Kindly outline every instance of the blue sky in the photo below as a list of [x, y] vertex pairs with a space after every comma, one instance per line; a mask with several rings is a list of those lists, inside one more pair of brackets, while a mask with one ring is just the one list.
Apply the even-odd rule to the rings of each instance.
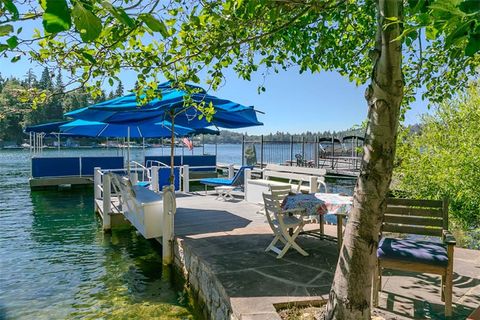
[[[251, 134], [265, 134], [278, 131], [297, 133], [308, 131], [340, 130], [349, 128], [360, 123], [367, 117], [367, 106], [364, 97], [365, 86], [357, 87], [346, 79], [335, 73], [327, 72], [314, 74], [308, 73], [299, 74], [298, 69], [292, 69], [268, 76], [265, 80], [260, 73], [253, 76], [251, 81], [240, 80], [232, 71], [226, 71], [226, 83], [216, 92], [212, 92], [212, 94], [246, 105], [252, 105], [266, 114], [258, 114], [259, 119], [264, 123], [264, 127], [255, 127], [237, 130]], [[3, 77], [14, 75], [22, 78], [31, 67], [39, 78], [42, 68], [23, 59], [17, 63], [13, 64], [4, 59], [0, 59], [0, 71]], [[406, 114], [406, 124], [411, 124], [419, 122], [419, 114], [427, 112], [427, 102], [417, 101]], [[136, 79], [134, 72], [123, 72], [120, 77], [126, 89], [132, 88]], [[267, 92], [258, 93], [258, 85], [264, 83]], [[108, 91], [112, 89], [107, 83], [104, 88]]]

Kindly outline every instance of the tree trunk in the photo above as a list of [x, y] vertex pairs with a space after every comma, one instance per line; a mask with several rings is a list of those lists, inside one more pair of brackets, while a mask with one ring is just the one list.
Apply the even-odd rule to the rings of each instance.
[[369, 108], [363, 159], [359, 178], [357, 182], [354, 195], [353, 208], [349, 215], [343, 242], [327, 307], [326, 319], [370, 319], [371, 315], [370, 307], [372, 283], [372, 270], [374, 270], [378, 237], [386, 203], [385, 201], [392, 175], [400, 108], [403, 95], [403, 80], [401, 67], [402, 57], [400, 40], [392, 41], [402, 33], [402, 25], [398, 22], [385, 28], [385, 24], [395, 21], [403, 21], [403, 7], [402, 0], [377, 0], [377, 32], [375, 49], [371, 51], [371, 56], [374, 61], [371, 83], [365, 93]]

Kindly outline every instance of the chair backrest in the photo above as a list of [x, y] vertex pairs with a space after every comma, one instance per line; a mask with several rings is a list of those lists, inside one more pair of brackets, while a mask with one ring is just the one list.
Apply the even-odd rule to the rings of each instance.
[[291, 186], [289, 185], [283, 185], [275, 186], [271, 185], [270, 187], [270, 191], [272, 198], [278, 203], [279, 207], [287, 195], [288, 196], [291, 191]]
[[245, 169], [253, 169], [253, 166], [242, 166], [237, 172], [234, 176], [232, 180], [232, 185], [235, 186], [243, 185], [244, 183], [244, 175]]
[[382, 228], [382, 232], [386, 232], [432, 236], [436, 236], [441, 237], [443, 230], [448, 230], [448, 200], [422, 200], [408, 199], [388, 198]]
[[136, 194], [130, 181], [126, 178], [114, 173], [106, 173], [110, 175], [112, 184], [116, 190], [120, 195], [119, 200], [122, 206], [123, 207], [130, 211], [138, 211], [139, 207], [136, 202], [135, 199]]
[[276, 200], [273, 195], [267, 193], [263, 193], [263, 197], [266, 217], [269, 224], [273, 231], [274, 230], [278, 228], [274, 222], [279, 219], [277, 218], [278, 214], [281, 210], [280, 206]]

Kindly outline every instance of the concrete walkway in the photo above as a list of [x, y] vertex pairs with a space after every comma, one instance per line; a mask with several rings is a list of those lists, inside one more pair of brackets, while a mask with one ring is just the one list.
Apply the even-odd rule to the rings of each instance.
[[[261, 208], [243, 201], [227, 202], [215, 200], [215, 196], [193, 195], [178, 198], [178, 208], [175, 220], [175, 231], [177, 236], [176, 259], [177, 266], [182, 269], [192, 287], [198, 294], [198, 298], [203, 301], [204, 312], [209, 319], [224, 319], [228, 317], [235, 319], [279, 319], [276, 306], [300, 301], [306, 305], [318, 305], [327, 299], [334, 273], [338, 256], [336, 243], [305, 236], [298, 237], [298, 242], [310, 255], [305, 258], [292, 249], [281, 259], [277, 259], [273, 253], [263, 252], [273, 237], [263, 215], [255, 213]], [[374, 312], [385, 319], [443, 319], [443, 304], [440, 300], [440, 277], [424, 274], [410, 274], [395, 272], [387, 272], [384, 276], [383, 291], [380, 295], [380, 307]], [[480, 251], [457, 249], [455, 253], [454, 272], [454, 319], [464, 319], [480, 302]], [[326, 226], [326, 232], [335, 235], [336, 226]]]

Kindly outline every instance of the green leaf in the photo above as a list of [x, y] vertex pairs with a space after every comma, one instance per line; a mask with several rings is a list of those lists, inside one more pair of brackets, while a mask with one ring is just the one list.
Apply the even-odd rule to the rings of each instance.
[[18, 38], [15, 36], [11, 36], [13, 37], [8, 38], [6, 41], [10, 49], [13, 49], [17, 47], [18, 43]]
[[149, 14], [142, 14], [138, 17], [153, 31], [156, 32], [160, 32], [163, 37], [165, 38], [169, 36], [167, 28], [163, 21], [156, 19], [153, 15]]
[[114, 85], [114, 80], [111, 78], [110, 77], [108, 81], [111, 87], [112, 86]]
[[129, 17], [123, 9], [124, 8], [117, 7], [119, 8], [115, 8], [110, 2], [106, 1], [102, 1], [101, 4], [104, 8], [108, 10], [114, 17], [122, 23], [130, 27], [133, 27], [135, 23], [133, 19]]
[[465, 36], [468, 35], [468, 30], [471, 22], [469, 21], [467, 21], [467, 22], [459, 26], [451, 33], [446, 37], [445, 41], [445, 45], [448, 46], [449, 46], [456, 41], [456, 40]]
[[464, 12], [469, 14], [473, 13], [477, 13], [480, 12], [480, 1], [476, 0], [463, 0], [465, 1], [461, 2], [459, 6], [460, 10]]
[[82, 56], [92, 63], [96, 63], [96, 61], [94, 57], [90, 54], [86, 52], [82, 52], [82, 54], [81, 52]]
[[21, 59], [21, 55], [17, 55], [11, 59], [11, 62], [14, 63], [20, 60]]
[[73, 8], [72, 14], [74, 21], [76, 27], [81, 37], [84, 42], [89, 42], [95, 40], [100, 34], [102, 30], [102, 24], [101, 20], [90, 11], [85, 8], [80, 2], [77, 2]]
[[71, 20], [70, 11], [67, 4], [66, 0], [42, 0], [41, 3], [45, 11], [43, 15], [43, 25], [46, 31], [50, 33], [57, 33], [62, 31], [69, 30], [71, 26]]
[[12, 0], [5, 0], [4, 3], [5, 7], [12, 15], [13, 20], [18, 20], [19, 16], [19, 12], [17, 8], [13, 2]]
[[480, 49], [480, 34], [470, 34], [468, 43], [465, 49], [465, 54], [468, 56], [474, 56]]
[[12, 25], [0, 25], [0, 36], [3, 36], [7, 35], [14, 30]]

